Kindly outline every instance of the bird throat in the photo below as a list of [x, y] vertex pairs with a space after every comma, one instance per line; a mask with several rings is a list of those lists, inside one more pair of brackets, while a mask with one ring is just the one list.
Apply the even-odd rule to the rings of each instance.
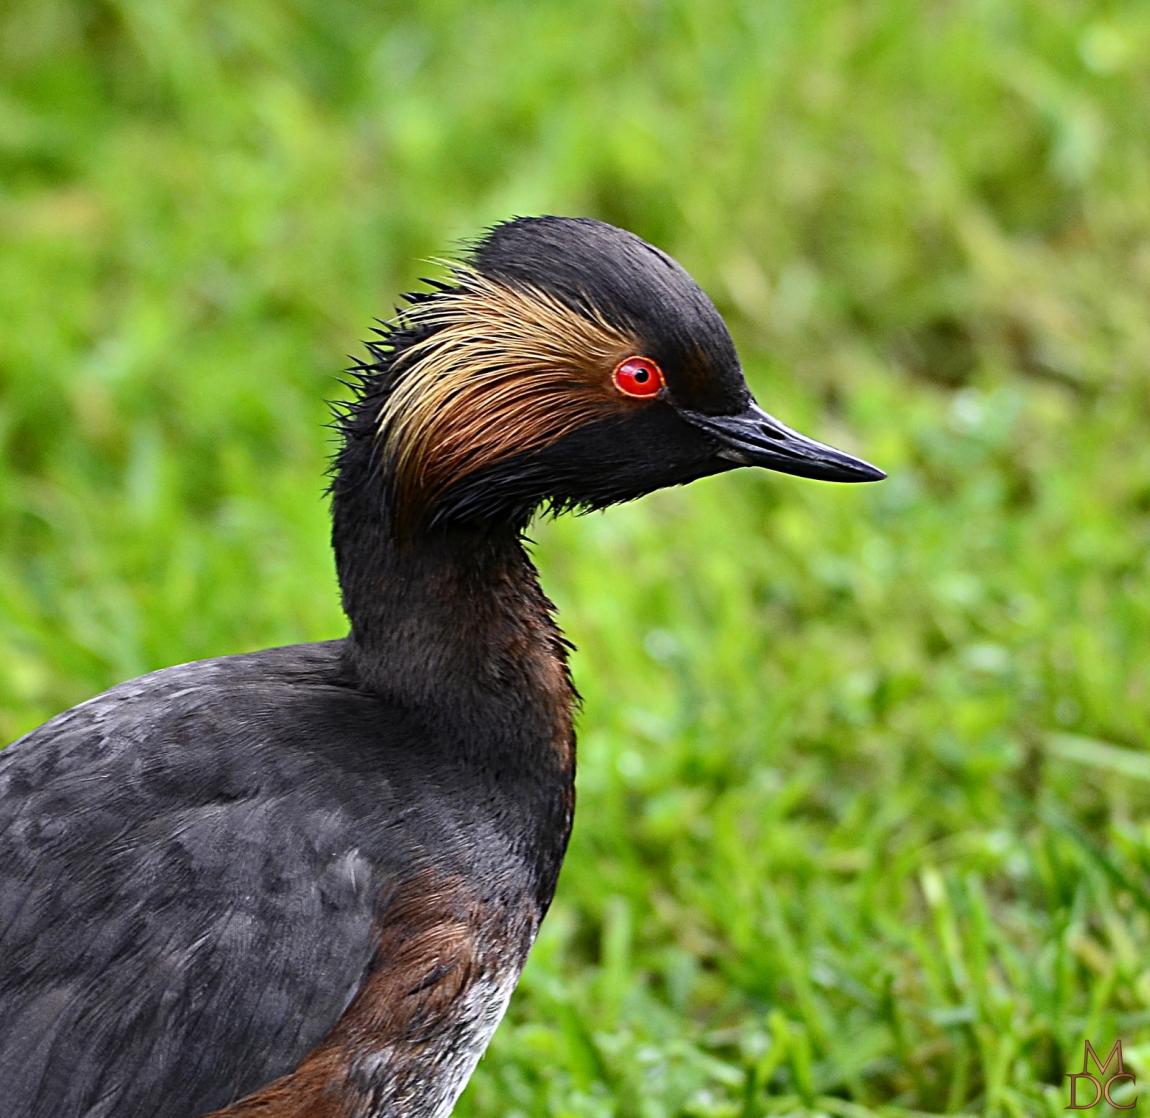
[[575, 694], [567, 669], [567, 647], [518, 530], [506, 524], [425, 526], [401, 535], [394, 531], [379, 477], [361, 484], [336, 486], [333, 501], [333, 540], [344, 607], [351, 624], [345, 657], [358, 685], [434, 717], [439, 712], [454, 721], [503, 720], [534, 710], [553, 735], [569, 738]]

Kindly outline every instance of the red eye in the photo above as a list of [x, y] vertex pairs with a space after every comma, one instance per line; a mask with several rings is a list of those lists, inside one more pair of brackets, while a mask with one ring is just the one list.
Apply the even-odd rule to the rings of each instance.
[[616, 388], [625, 395], [636, 397], [650, 397], [656, 395], [664, 386], [664, 378], [658, 365], [651, 359], [641, 356], [631, 356], [619, 363], [614, 370], [613, 378]]

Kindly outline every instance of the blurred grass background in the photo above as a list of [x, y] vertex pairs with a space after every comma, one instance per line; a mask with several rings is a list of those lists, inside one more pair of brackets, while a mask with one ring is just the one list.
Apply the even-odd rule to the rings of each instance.
[[597, 517], [538, 526], [538, 558], [578, 652], [575, 668], [583, 694], [579, 819], [557, 901], [507, 1019], [457, 1111], [466, 1118], [749, 1118], [756, 1115], [1061, 1114], [1083, 1045], [1123, 1039], [1128, 1065], [1150, 1079], [1150, 588], [1150, 5], [1052, 0], [854, 3], [382, 3], [9, 0], [0, 44], [0, 740], [124, 678], [175, 662], [343, 632], [326, 540], [324, 399], [367, 326], [452, 242], [512, 213], [586, 213], [629, 227], [678, 255], [726, 313], [758, 396], [773, 413], [884, 465], [891, 480], [863, 490], [751, 474], [717, 478]]

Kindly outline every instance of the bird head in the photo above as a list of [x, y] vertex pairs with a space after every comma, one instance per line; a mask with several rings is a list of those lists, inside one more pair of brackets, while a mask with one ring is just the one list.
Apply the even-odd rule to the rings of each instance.
[[451, 266], [450, 279], [416, 296], [370, 348], [373, 360], [358, 367], [362, 393], [344, 419], [348, 456], [356, 440], [370, 440], [388, 486], [397, 525], [504, 522], [522, 527], [536, 509], [595, 509], [742, 465], [831, 481], [858, 482], [882, 479], [880, 469], [798, 433], [763, 411], [748, 390], [729, 331], [709, 298], [673, 258], [629, 232], [589, 218], [516, 218], [491, 230], [463, 264]]

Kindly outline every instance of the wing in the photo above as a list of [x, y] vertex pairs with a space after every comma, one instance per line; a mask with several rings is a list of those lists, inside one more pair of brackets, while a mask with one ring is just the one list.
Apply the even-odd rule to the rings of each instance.
[[225, 1105], [291, 1070], [329, 1032], [359, 990], [376, 944], [373, 905], [387, 885], [386, 859], [360, 850], [355, 804], [369, 793], [376, 807], [392, 793], [374, 772], [370, 781], [347, 759], [315, 748], [316, 737], [357, 716], [358, 693], [330, 684], [330, 647], [312, 646], [279, 663], [293, 649], [209, 662], [167, 670], [126, 684], [55, 719], [0, 754], [0, 1076], [7, 1118], [188, 1118]]

